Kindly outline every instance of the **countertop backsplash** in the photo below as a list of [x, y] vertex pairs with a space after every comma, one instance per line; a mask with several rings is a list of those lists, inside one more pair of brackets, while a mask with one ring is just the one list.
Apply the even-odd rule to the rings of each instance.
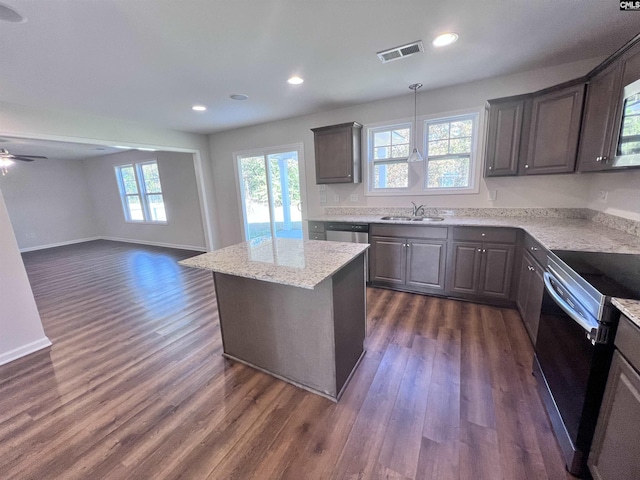
[[[489, 217], [514, 217], [537, 218], [554, 218], [585, 219], [604, 226], [640, 237], [640, 222], [585, 208], [457, 208], [435, 207], [424, 207], [425, 216]], [[324, 207], [324, 215], [340, 215], [344, 216], [355, 215], [371, 216], [376, 215], [387, 216], [407, 216], [412, 215], [412, 207]]]

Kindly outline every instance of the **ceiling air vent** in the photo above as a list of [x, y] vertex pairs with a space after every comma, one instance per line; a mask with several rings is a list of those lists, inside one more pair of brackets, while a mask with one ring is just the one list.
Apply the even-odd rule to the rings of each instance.
[[395, 60], [413, 55], [424, 51], [424, 49], [422, 41], [418, 41], [408, 44], [404, 45], [376, 53], [378, 57], [382, 63], [386, 63]]

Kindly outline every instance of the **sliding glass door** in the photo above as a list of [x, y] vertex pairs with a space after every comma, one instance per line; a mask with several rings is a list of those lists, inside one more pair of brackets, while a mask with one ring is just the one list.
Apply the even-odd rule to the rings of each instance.
[[250, 240], [267, 237], [292, 238], [302, 238], [302, 201], [300, 183], [300, 163], [302, 155], [302, 148], [297, 146], [292, 148], [275, 149], [236, 155], [245, 239]]

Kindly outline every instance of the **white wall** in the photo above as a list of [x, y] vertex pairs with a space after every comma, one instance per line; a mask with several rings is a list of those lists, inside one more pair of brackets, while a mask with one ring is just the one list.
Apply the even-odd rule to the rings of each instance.
[[[219, 211], [220, 237], [222, 246], [241, 241], [240, 215], [233, 164], [233, 152], [303, 142], [306, 174], [307, 201], [306, 210], [307, 216], [320, 215], [324, 206], [409, 206], [412, 199], [433, 207], [585, 207], [588, 201], [588, 180], [576, 175], [521, 177], [482, 180], [479, 194], [426, 196], [366, 197], [364, 184], [327, 186], [327, 204], [320, 204], [318, 187], [315, 183], [313, 136], [311, 128], [354, 121], [367, 125], [411, 117], [413, 112], [413, 97], [407, 88], [407, 95], [342, 109], [213, 134], [209, 138], [213, 163], [214, 183], [217, 203], [226, 207]], [[602, 57], [514, 75], [489, 79], [421, 93], [418, 100], [419, 115], [428, 115], [482, 107], [488, 99], [535, 91], [582, 75], [601, 62]], [[488, 199], [488, 190], [498, 190], [495, 203]], [[353, 203], [348, 201], [350, 193], [357, 193], [360, 201]], [[337, 204], [331, 200], [336, 193], [342, 199]]]
[[36, 305], [17, 244], [11, 228], [9, 217], [3, 197], [0, 191], [0, 318], [0, 365], [50, 345], [49, 340], [45, 335]]
[[29, 249], [35, 247], [48, 246], [95, 237], [99, 235], [99, 227], [94, 220], [92, 203], [86, 181], [82, 162], [70, 160], [48, 160], [35, 161], [30, 163], [18, 162], [11, 166], [7, 175], [0, 178], [0, 183], [15, 235], [20, 249]]
[[[103, 156], [82, 161], [93, 207], [95, 221], [99, 227], [100, 235], [108, 238], [206, 250], [203, 225], [201, 216], [192, 154], [169, 152], [157, 152], [127, 151], [120, 153]], [[130, 223], [125, 221], [115, 173], [114, 166], [157, 159], [159, 169], [168, 221], [167, 225]]]
[[[588, 174], [582, 174], [589, 179], [589, 198], [588, 207], [603, 212], [633, 220], [640, 221], [640, 170], [630, 170], [628, 171], [619, 171]], [[608, 192], [606, 204], [602, 202], [599, 197], [600, 191]]]

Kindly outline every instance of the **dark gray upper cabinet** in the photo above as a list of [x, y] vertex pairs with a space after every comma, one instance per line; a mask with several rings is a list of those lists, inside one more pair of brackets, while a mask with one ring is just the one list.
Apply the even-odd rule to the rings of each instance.
[[578, 160], [578, 170], [583, 172], [603, 170], [611, 168], [610, 160], [615, 153], [614, 133], [617, 116], [617, 106], [621, 90], [622, 70], [622, 63], [617, 61], [592, 78], [587, 88]]
[[524, 107], [524, 99], [503, 101], [497, 100], [488, 102], [488, 123], [486, 151], [485, 176], [489, 177], [517, 175], [521, 141]]
[[361, 135], [362, 125], [355, 122], [342, 124], [312, 129], [314, 136], [316, 179], [316, 184], [349, 183], [361, 183]]
[[575, 168], [583, 104], [585, 84], [582, 83], [541, 95], [535, 95], [532, 100], [531, 109], [531, 115], [526, 160], [521, 166], [520, 173], [527, 175], [568, 173], [573, 172]]

